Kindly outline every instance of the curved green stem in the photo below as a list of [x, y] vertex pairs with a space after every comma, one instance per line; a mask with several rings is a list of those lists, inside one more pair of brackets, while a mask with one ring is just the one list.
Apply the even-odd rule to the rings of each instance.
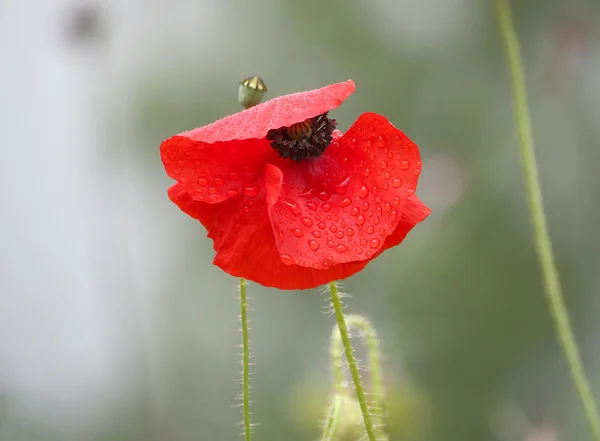
[[582, 403], [590, 427], [596, 440], [600, 441], [600, 420], [597, 407], [584, 371], [578, 348], [569, 321], [568, 313], [562, 296], [558, 273], [555, 263], [544, 210], [534, 150], [522, 61], [518, 42], [509, 5], [507, 0], [495, 0], [499, 23], [506, 50], [510, 72], [515, 109], [515, 115], [526, 188], [539, 259], [545, 287], [545, 291], [559, 340], [570, 368], [572, 378]]
[[[349, 315], [345, 317], [347, 329], [356, 328], [361, 330], [364, 337], [368, 355], [368, 370], [371, 381], [373, 400], [373, 404], [370, 409], [376, 409], [371, 414], [373, 421], [374, 427], [380, 427], [382, 424], [382, 412], [384, 409], [383, 389], [378, 338], [374, 329], [368, 320], [359, 315]], [[335, 388], [337, 393], [343, 390], [343, 364], [340, 358], [343, 344], [340, 334], [336, 328], [332, 331], [330, 353], [334, 374]]]
[[339, 294], [337, 286], [335, 282], [330, 282], [328, 285], [330, 290], [332, 305], [334, 309], [340, 335], [344, 348], [355, 389], [356, 397], [360, 406], [366, 431], [369, 441], [376, 441], [373, 425], [366, 401], [363, 387], [351, 344]]
[[243, 419], [245, 438], [246, 441], [251, 441], [250, 405], [249, 396], [250, 389], [249, 384], [249, 360], [250, 356], [248, 332], [247, 304], [246, 289], [246, 281], [244, 278], [240, 278], [240, 314], [242, 338], [242, 363], [243, 367], [242, 376], [242, 390]]
[[336, 432], [339, 421], [342, 402], [342, 395], [336, 393], [333, 401], [331, 405], [325, 427], [324, 433], [321, 441], [334, 441]]

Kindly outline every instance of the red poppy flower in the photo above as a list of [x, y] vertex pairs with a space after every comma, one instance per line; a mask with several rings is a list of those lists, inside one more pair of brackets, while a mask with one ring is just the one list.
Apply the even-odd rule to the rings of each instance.
[[229, 274], [281, 289], [305, 289], [348, 277], [362, 269], [385, 250], [399, 244], [413, 227], [427, 217], [430, 211], [414, 194], [421, 169], [421, 161], [418, 147], [384, 117], [373, 113], [363, 113], [344, 135], [335, 129], [336, 122], [328, 117], [328, 111], [337, 107], [355, 91], [354, 82], [348, 81], [319, 89], [279, 97], [224, 118], [206, 126], [171, 137], [161, 144], [161, 155], [167, 174], [178, 182], [167, 191], [170, 199], [184, 212], [201, 222], [214, 242], [215, 256], [214, 263]]

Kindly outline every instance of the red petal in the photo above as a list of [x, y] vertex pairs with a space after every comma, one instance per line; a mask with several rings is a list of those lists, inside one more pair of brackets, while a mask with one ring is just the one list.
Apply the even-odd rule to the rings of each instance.
[[214, 247], [217, 253], [213, 263], [233, 276], [245, 278], [266, 286], [282, 289], [306, 289], [316, 287], [334, 280], [340, 280], [348, 277], [364, 268], [368, 262], [363, 262], [340, 265], [323, 270], [318, 270], [298, 265], [285, 256], [283, 260], [276, 248], [271, 225], [267, 215], [265, 199], [250, 200], [239, 196], [218, 204], [209, 204], [193, 200], [191, 196], [184, 192], [177, 192], [176, 185], [169, 190], [170, 197], [190, 216], [201, 221], [208, 231], [208, 236], [214, 240]]
[[281, 255], [288, 256], [302, 265], [319, 268], [372, 259], [384, 249], [389, 237], [394, 236], [409, 198], [415, 191], [421, 167], [420, 155], [417, 146], [383, 117], [376, 114], [368, 113], [360, 116], [346, 134], [332, 143], [320, 158], [294, 163], [290, 161], [277, 161], [277, 166], [268, 165], [266, 171], [268, 209], [273, 226], [275, 241]]
[[219, 120], [209, 125], [179, 134], [194, 141], [202, 141], [207, 143], [222, 142], [233, 140], [256, 139], [265, 138], [269, 130], [289, 126], [295, 123], [303, 121], [336, 108], [355, 91], [355, 85], [352, 79], [348, 81], [334, 84], [318, 89], [281, 96]]
[[416, 225], [424, 220], [432, 212], [415, 194], [414, 196], [409, 197], [403, 209], [400, 221], [397, 226], [392, 235], [388, 236], [382, 249], [379, 254], [384, 251], [401, 243], [407, 235]]
[[262, 184], [264, 165], [268, 158], [272, 156], [277, 156], [275, 151], [271, 148], [268, 141], [253, 139], [211, 144], [199, 141], [194, 141], [184, 136], [177, 135], [164, 141], [161, 145], [161, 155], [167, 174], [172, 178], [177, 180], [175, 193], [185, 192], [195, 200], [215, 204], [242, 193], [255, 197], [262, 190]]

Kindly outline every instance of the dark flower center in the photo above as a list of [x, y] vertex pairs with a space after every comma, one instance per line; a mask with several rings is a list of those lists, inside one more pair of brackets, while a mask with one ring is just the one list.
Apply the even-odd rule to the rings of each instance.
[[282, 127], [278, 129], [269, 130], [266, 139], [272, 141], [271, 145], [278, 153], [281, 158], [289, 158], [298, 161], [304, 158], [320, 156], [332, 142], [332, 133], [337, 125], [336, 119], [329, 119], [327, 112], [325, 113], [298, 123], [293, 124], [289, 127]]

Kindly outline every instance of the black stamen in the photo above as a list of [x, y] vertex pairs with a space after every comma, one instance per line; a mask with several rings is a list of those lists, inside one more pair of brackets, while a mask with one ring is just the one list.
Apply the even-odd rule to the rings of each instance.
[[298, 161], [304, 158], [320, 156], [332, 142], [332, 133], [337, 125], [336, 119], [329, 119], [327, 112], [305, 121], [310, 124], [310, 130], [305, 122], [296, 123], [291, 127], [283, 127], [271, 130], [267, 134], [267, 140], [273, 141], [271, 145], [283, 159], [288, 158]]

